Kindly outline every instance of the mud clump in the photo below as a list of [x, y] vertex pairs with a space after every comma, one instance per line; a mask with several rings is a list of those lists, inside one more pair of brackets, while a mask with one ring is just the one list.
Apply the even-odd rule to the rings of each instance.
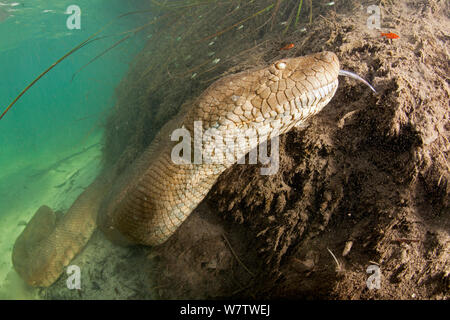
[[[280, 168], [274, 176], [260, 176], [260, 167], [253, 165], [235, 165], [222, 175], [205, 200], [166, 244], [151, 250], [150, 258], [154, 267], [149, 273], [160, 298], [280, 298], [303, 299], [448, 299], [450, 291], [450, 265], [449, 164], [449, 68], [448, 37], [441, 27], [449, 24], [449, 4], [444, 1], [415, 0], [384, 8], [383, 24], [389, 25], [395, 21], [395, 31], [401, 37], [393, 41], [380, 37], [378, 32], [367, 29], [365, 16], [350, 1], [327, 13], [304, 34], [298, 32], [288, 33], [290, 42], [295, 43], [295, 49], [281, 54], [274, 36], [264, 35], [265, 46], [248, 50], [228, 73], [240, 70], [256, 63], [268, 63], [283, 56], [297, 56], [325, 50], [336, 52], [343, 68], [365, 76], [378, 90], [377, 96], [365, 87], [350, 80], [342, 79], [335, 97], [305, 130], [294, 129], [280, 138]], [[126, 150], [132, 154], [121, 158], [124, 165], [145, 147], [141, 133], [152, 129], [143, 121], [138, 121], [135, 138]], [[377, 290], [369, 290], [366, 282], [370, 275], [367, 271], [369, 265], [377, 266], [381, 273], [381, 287]], [[161, 100], [155, 99], [151, 105], [163, 115], [159, 118], [149, 117], [152, 125], [169, 115]], [[191, 93], [197, 93], [208, 82], [190, 87]], [[181, 101], [195, 97], [186, 93], [176, 97]], [[114, 115], [110, 123], [121, 120], [122, 111]]]

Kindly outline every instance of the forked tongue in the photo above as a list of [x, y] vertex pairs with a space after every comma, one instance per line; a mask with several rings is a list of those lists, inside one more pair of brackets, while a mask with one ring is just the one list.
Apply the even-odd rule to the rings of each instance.
[[362, 78], [358, 75], [352, 72], [344, 70], [339, 70], [338, 76], [344, 76], [352, 78], [362, 82], [366, 85], [375, 93], [377, 93], [377, 92], [369, 82]]

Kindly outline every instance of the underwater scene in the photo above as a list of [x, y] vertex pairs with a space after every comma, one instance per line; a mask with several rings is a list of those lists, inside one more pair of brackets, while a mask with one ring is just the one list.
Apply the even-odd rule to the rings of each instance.
[[[450, 134], [450, 2], [443, 0], [338, 0], [46, 0], [0, 0], [0, 231], [0, 300], [281, 300], [445, 300], [450, 298], [450, 172], [449, 168]], [[199, 315], [204, 310], [188, 307], [178, 314]], [[255, 314], [269, 315], [264, 305], [258, 305]]]

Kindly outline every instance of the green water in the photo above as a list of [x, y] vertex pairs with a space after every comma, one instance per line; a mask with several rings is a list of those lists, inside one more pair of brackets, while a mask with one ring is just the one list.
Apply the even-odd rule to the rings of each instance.
[[[87, 1], [33, 0], [19, 1], [1, 0], [0, 8], [0, 112], [4, 110], [9, 103], [36, 77], [64, 54], [104, 26], [114, 20], [102, 34], [109, 37], [90, 43], [55, 67], [31, 88], [0, 121], [0, 297], [9, 291], [7, 298], [15, 298], [11, 291], [11, 277], [14, 278], [11, 262], [11, 249], [15, 239], [23, 228], [20, 222], [28, 220], [40, 205], [46, 204], [56, 209], [66, 209], [83, 189], [96, 176], [100, 165], [102, 128], [109, 109], [113, 107], [115, 101], [114, 90], [127, 71], [129, 64], [142, 47], [147, 34], [143, 32], [130, 38], [85, 68], [72, 80], [73, 75], [80, 68], [123, 37], [120, 33], [139, 27], [151, 18], [151, 13], [131, 15], [117, 20], [113, 19], [124, 13], [147, 9], [144, 1], [106, 0]], [[65, 13], [67, 7], [74, 4], [81, 8], [81, 29], [69, 30], [66, 24], [69, 15]], [[65, 185], [69, 178], [81, 185]]]

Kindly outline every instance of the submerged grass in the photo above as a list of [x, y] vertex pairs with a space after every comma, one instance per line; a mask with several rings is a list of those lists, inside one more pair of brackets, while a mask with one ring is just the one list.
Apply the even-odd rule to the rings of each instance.
[[213, 38], [221, 35], [231, 30], [236, 27], [241, 25], [247, 21], [267, 11], [271, 10], [274, 6], [276, 4], [272, 4], [263, 9], [258, 11], [250, 16], [240, 21], [239, 21], [232, 25], [220, 31], [205, 38], [200, 40], [201, 41], [206, 41]]
[[[195, 27], [204, 24], [205, 20], [202, 16], [197, 14], [201, 7], [206, 7], [211, 13], [212, 5], [216, 7], [220, 5], [226, 12], [227, 8], [231, 9], [230, 13], [224, 21], [225, 27], [220, 30], [196, 40], [196, 42], [204, 42], [221, 36], [237, 28], [243, 28], [244, 24], [268, 12], [272, 11], [270, 30], [274, 28], [278, 15], [282, 17], [290, 10], [292, 12], [291, 3], [282, 0], [248, 1], [237, 0], [223, 1], [216, 0], [206, 1], [179, 1], [175, 2], [151, 0], [152, 4], [159, 9], [159, 12], [165, 12], [165, 16], [170, 15], [174, 16], [173, 22], [183, 20], [193, 27], [198, 34], [203, 34]], [[86, 45], [94, 41], [104, 38], [105, 37], [96, 37], [114, 22], [123, 17], [135, 14], [155, 11], [151, 9], [150, 10], [130, 12], [121, 15], [100, 29], [84, 41], [69, 51], [39, 75], [19, 93], [17, 97], [10, 103], [0, 115], [0, 120], [4, 117], [23, 95], [45, 75], [60, 63]], [[113, 44], [102, 52], [96, 56], [74, 73], [72, 80], [81, 71], [93, 62], [97, 60], [133, 35], [141, 31], [148, 26], [156, 23], [161, 16], [156, 19], [133, 30], [129, 31], [129, 34]], [[261, 20], [260, 22], [256, 21], [246, 29], [247, 33], [253, 33], [259, 30], [266, 25], [268, 21]], [[188, 41], [187, 37], [193, 35], [192, 33], [188, 35], [175, 36], [180, 31], [178, 26], [177, 30], [173, 30], [172, 37], [178, 38], [182, 41]], [[298, 24], [300, 14], [303, 0], [299, 1], [294, 27]], [[208, 59], [196, 65], [200, 67], [208, 64], [208, 61], [217, 61], [214, 59]], [[292, 21], [292, 14], [289, 17], [289, 22], [283, 33], [287, 32]], [[150, 66], [144, 76], [147, 76], [154, 68]], [[239, 17], [239, 12], [242, 19], [232, 22], [233, 18]], [[182, 19], [187, 14], [192, 20]], [[172, 61], [168, 60], [165, 66], [169, 65]]]
[[302, 8], [303, 2], [303, 0], [300, 0], [299, 3], [296, 15], [295, 24], [294, 26], [297, 26], [299, 20], [300, 14]]

